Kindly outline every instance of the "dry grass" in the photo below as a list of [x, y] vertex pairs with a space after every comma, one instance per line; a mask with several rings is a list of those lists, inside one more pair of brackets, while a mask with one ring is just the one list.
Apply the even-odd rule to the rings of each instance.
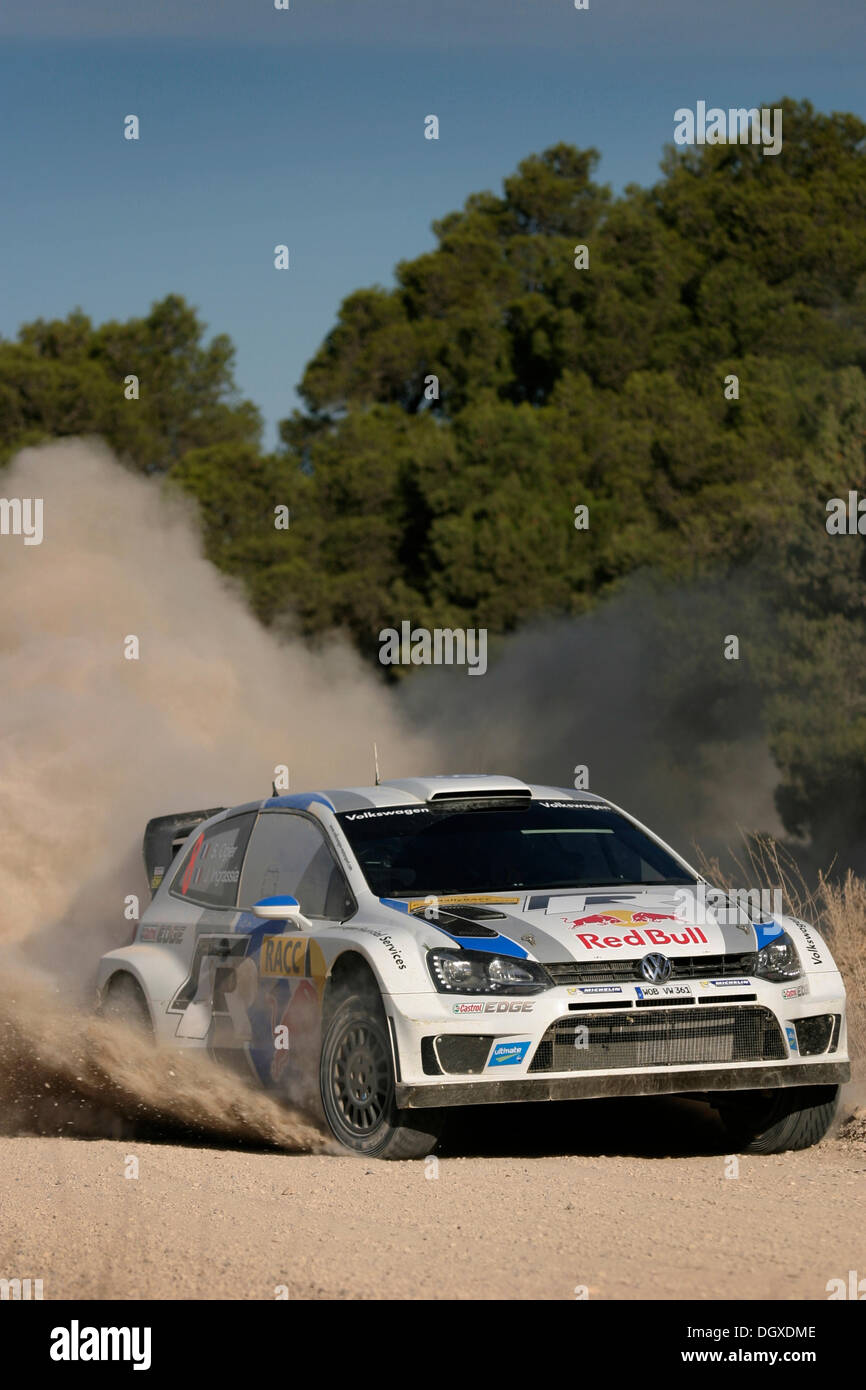
[[781, 888], [786, 912], [816, 926], [825, 936], [844, 979], [848, 993], [848, 1017], [851, 1054], [862, 1067], [866, 1062], [866, 881], [849, 870], [842, 878], [831, 877], [832, 869], [819, 873], [816, 886], [808, 885], [794, 857], [770, 837], [743, 834], [743, 852], [731, 855], [733, 868], [725, 873], [716, 859], [709, 859], [698, 851], [698, 865], [709, 881], [721, 888]]
[[866, 1061], [866, 882], [849, 870], [841, 881], [832, 881], [820, 873], [816, 897], [820, 911], [815, 923], [825, 932], [836, 962], [845, 980], [848, 996], [849, 1048], [856, 1067], [856, 1079], [861, 1082]]

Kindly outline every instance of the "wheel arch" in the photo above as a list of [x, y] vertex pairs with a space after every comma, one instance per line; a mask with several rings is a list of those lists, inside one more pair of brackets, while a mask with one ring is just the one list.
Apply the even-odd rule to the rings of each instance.
[[141, 998], [147, 1011], [152, 1027], [155, 1027], [155, 1017], [153, 1008], [146, 989], [142, 981], [126, 962], [119, 962], [116, 968], [104, 979], [99, 992], [99, 1005], [101, 1013], [112, 990], [117, 987], [125, 980], [129, 980], [134, 986]]
[[382, 1010], [390, 1047], [395, 1079], [399, 1082], [401, 1078], [400, 1058], [394, 1026], [384, 1002], [384, 984], [373, 964], [365, 954], [353, 945], [344, 950], [335, 960], [328, 975], [322, 1003], [322, 1037], [327, 1029], [335, 1002], [346, 994], [356, 990], [376, 1001]]
[[370, 959], [353, 944], [343, 950], [335, 959], [328, 973], [324, 997], [324, 1006], [338, 994], [356, 985], [360, 986], [363, 992], [374, 992], [381, 998], [383, 991], [383, 983]]
[[168, 948], [149, 943], [136, 943], [107, 953], [100, 960], [97, 973], [97, 988], [100, 998], [111, 980], [120, 970], [131, 975], [142, 990], [151, 1008], [152, 1012], [161, 1007], [161, 1001], [170, 999], [189, 976], [189, 964]]

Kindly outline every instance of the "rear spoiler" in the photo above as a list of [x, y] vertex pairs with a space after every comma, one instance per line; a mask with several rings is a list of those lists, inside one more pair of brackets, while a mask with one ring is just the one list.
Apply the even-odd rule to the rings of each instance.
[[172, 814], [150, 819], [146, 826], [143, 839], [143, 853], [151, 894], [155, 893], [178, 850], [197, 825], [218, 814], [227, 808], [217, 807], [211, 809]]

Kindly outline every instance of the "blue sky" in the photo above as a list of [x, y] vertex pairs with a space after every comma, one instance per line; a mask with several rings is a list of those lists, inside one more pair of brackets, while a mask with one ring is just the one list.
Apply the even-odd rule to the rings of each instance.
[[[0, 13], [0, 285], [0, 334], [9, 338], [28, 318], [62, 316], [78, 304], [97, 321], [142, 314], [153, 300], [176, 290], [197, 306], [212, 330], [228, 332], [236, 344], [238, 384], [262, 407], [273, 443], [276, 421], [291, 411], [303, 367], [333, 323], [342, 296], [362, 285], [391, 283], [394, 264], [433, 246], [430, 223], [481, 188], [496, 189], [521, 158], [561, 139], [602, 151], [600, 178], [615, 187], [654, 181], [663, 145], [672, 139], [674, 109], [703, 100], [723, 107], [772, 103], [784, 94], [866, 117], [866, 31], [861, 0], [729, 0], [590, 0], [590, 11], [577, 12], [569, 0], [292, 0], [289, 12], [276, 12], [269, 0], [6, 0]], [[273, 246], [283, 241], [291, 247], [292, 269], [284, 274], [273, 270]], [[132, 111], [143, 123], [138, 144], [122, 139], [123, 117]], [[427, 113], [441, 117], [440, 141], [422, 138]]]

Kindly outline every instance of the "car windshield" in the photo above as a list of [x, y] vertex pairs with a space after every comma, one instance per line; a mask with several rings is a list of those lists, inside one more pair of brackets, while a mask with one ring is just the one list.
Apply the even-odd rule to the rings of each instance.
[[675, 858], [618, 812], [587, 803], [535, 801], [512, 808], [478, 809], [441, 808], [414, 805], [344, 812], [337, 816], [373, 893], [379, 897], [418, 896], [629, 885], [684, 885], [697, 881]]

